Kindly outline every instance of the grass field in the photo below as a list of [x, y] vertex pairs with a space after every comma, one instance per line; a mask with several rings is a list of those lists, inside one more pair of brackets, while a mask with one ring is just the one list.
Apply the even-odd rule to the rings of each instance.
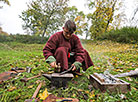
[[77, 98], [82, 102], [136, 102], [138, 99], [138, 78], [128, 77], [120, 78], [127, 82], [131, 84], [131, 91], [127, 93], [123, 94], [124, 93], [111, 93], [105, 92], [107, 93], [101, 93], [100, 91], [93, 88], [89, 81], [89, 75], [95, 73], [95, 72], [99, 73], [103, 73], [108, 68], [111, 74], [116, 74], [124, 72], [128, 72], [131, 70], [135, 70], [138, 66], [138, 45], [136, 44], [122, 44], [109, 41], [82, 41], [82, 43], [84, 47], [89, 53], [93, 61], [95, 66], [90, 68], [85, 72], [82, 71], [83, 75], [81, 76], [76, 76], [68, 83], [68, 87], [66, 89], [60, 88], [56, 89], [48, 87], [50, 82], [47, 79], [42, 76], [31, 80], [26, 83], [21, 82], [20, 79], [24, 77], [30, 77], [35, 75], [41, 72], [49, 72], [49, 66], [45, 61], [42, 51], [44, 44], [26, 44], [13, 42], [11, 43], [0, 43], [0, 72], [4, 72], [9, 70], [14, 67], [24, 68], [29, 67], [33, 68], [31, 73], [27, 73], [25, 72], [7, 81], [0, 85], [0, 102], [24, 102], [25, 99], [30, 99], [38, 85], [38, 80], [44, 81], [44, 83], [42, 87], [39, 92], [39, 94], [44, 92], [46, 88], [48, 92], [53, 94], [59, 97], [68, 97]]

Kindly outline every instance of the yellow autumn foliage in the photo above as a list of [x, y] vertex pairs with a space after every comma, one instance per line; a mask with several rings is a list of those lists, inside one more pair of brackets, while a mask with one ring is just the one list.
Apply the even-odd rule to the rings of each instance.
[[47, 90], [46, 88], [44, 92], [39, 94], [40, 99], [45, 100], [49, 95], [48, 91]]
[[77, 16], [75, 19], [75, 23], [76, 22], [81, 19], [81, 16]]
[[9, 34], [8, 33], [3, 31], [1, 26], [0, 29], [0, 35], [3, 35], [8, 36]]

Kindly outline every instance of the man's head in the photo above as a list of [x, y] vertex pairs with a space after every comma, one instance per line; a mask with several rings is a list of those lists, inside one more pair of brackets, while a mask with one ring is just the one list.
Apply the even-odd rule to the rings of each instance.
[[75, 22], [74, 22], [70, 20], [68, 20], [65, 24], [63, 28], [63, 34], [66, 39], [70, 39], [74, 31], [76, 31], [76, 26]]

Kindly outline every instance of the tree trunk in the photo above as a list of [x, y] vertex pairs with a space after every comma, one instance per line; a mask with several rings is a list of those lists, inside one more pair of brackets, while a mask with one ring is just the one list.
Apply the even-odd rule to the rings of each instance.
[[87, 40], [88, 35], [88, 31], [87, 30], [85, 39]]
[[52, 10], [52, 11], [48, 18], [46, 25], [44, 29], [44, 31], [42, 35], [41, 42], [43, 41], [44, 36], [47, 29], [47, 27], [49, 23], [50, 18], [54, 12], [54, 10]]
[[42, 36], [43, 38], [45, 34], [47, 28], [45, 28], [43, 33]]
[[105, 30], [105, 32], [106, 32], [110, 22], [113, 16], [114, 8], [117, 1], [118, 0], [116, 0], [113, 5], [112, 8], [112, 14], [108, 20]]
[[41, 41], [42, 43], [46, 30], [46, 29], [45, 27], [43, 34], [42, 35]]
[[131, 20], [132, 21], [135, 17], [135, 16], [138, 11], [138, 7], [137, 7], [134, 12], [134, 14]]
[[47, 29], [47, 27], [49, 23], [50, 18], [54, 12], [54, 9], [53, 9], [50, 14], [47, 21], [46, 25], [44, 29], [44, 31], [42, 35], [41, 41], [43, 41], [44, 36]]

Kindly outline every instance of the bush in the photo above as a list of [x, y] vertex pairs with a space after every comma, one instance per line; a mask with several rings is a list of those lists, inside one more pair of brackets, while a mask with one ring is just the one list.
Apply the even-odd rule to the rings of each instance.
[[119, 42], [128, 43], [137, 43], [138, 41], [138, 28], [134, 27], [122, 27], [124, 28], [108, 31], [110, 32], [107, 32], [98, 37], [99, 40], [104, 40], [105, 39]]
[[42, 37], [38, 36], [24, 35], [18, 35], [20, 34], [14, 35], [8, 35], [10, 36], [2, 35], [0, 33], [0, 42], [15, 42], [26, 43], [30, 44], [35, 43], [39, 44], [46, 43], [46, 41], [49, 39], [45, 37], [42, 39]]

